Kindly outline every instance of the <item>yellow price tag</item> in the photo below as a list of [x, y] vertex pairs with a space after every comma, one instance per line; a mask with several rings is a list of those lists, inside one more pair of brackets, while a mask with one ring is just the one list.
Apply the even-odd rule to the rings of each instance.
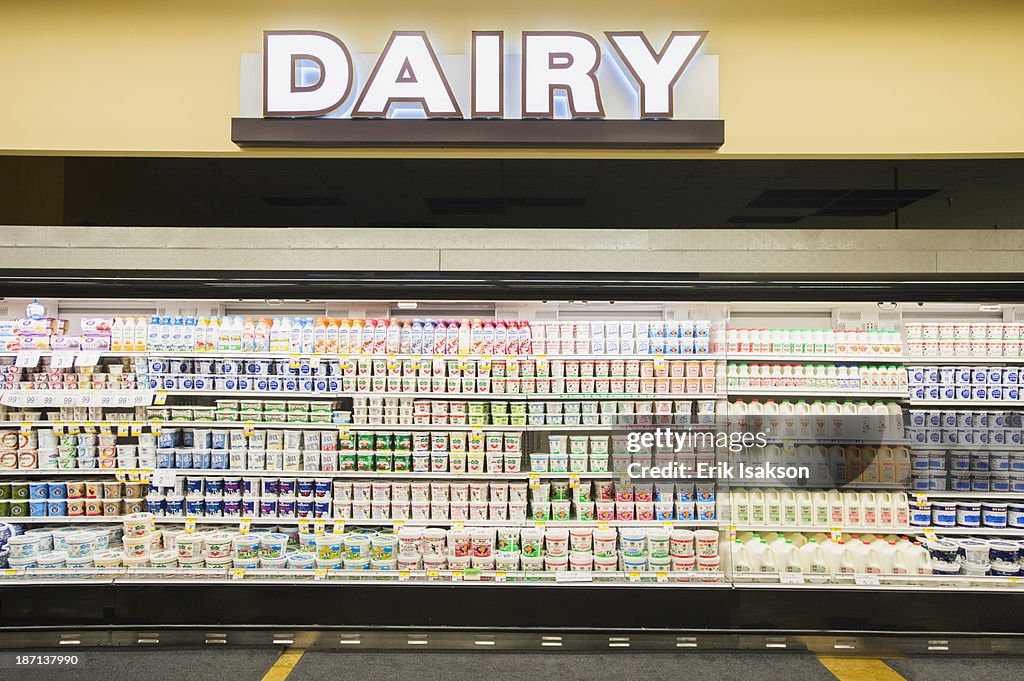
[[157, 390], [154, 396], [154, 400], [153, 401], [154, 405], [161, 406], [166, 404], [168, 393], [166, 390]]
[[32, 423], [28, 421], [22, 421], [20, 429], [21, 434], [25, 434], [26, 435], [31, 433], [32, 427]]
[[[145, 424], [141, 422], [132, 422], [130, 425], [130, 434], [133, 436], [138, 436], [142, 434], [143, 428]], [[158, 427], [154, 434], [159, 434], [160, 432], [159, 423]]]
[[506, 581], [507, 577], [506, 572], [502, 571], [497, 571], [494, 575], [494, 581], [498, 582], [502, 582]]
[[[150, 425], [151, 434], [158, 435], [162, 433], [162, 421], [152, 421]], [[140, 434], [141, 432], [141, 426], [140, 428]]]
[[9, 569], [5, 570], [5, 575], [8, 576], [16, 576], [18, 573], [18, 571], [14, 569]]
[[430, 578], [435, 578], [439, 577], [439, 571], [435, 570], [429, 570], [431, 571], [427, 571], [427, 577]]
[[452, 528], [456, 530], [460, 530], [464, 529], [464, 521], [460, 520], [456, 520], [452, 522]]
[[102, 422], [99, 427], [100, 433], [106, 435], [110, 435], [112, 432], [111, 424], [108, 422]]
[[832, 542], [837, 542], [841, 539], [842, 533], [841, 528], [837, 527], [833, 527], [829, 529]]
[[528, 477], [529, 477], [529, 487], [532, 489], [539, 488], [539, 474], [535, 473], [531, 473]]
[[306, 519], [299, 519], [298, 522], [299, 531], [302, 533], [309, 533], [309, 521]]
[[243, 435], [248, 438], [255, 436], [255, 422], [249, 421], [244, 423], [243, 430]]
[[86, 433], [91, 434], [95, 433], [95, 423], [90, 421], [84, 423], [84, 429]]
[[64, 434], [65, 426], [64, 422], [59, 421], [54, 423], [53, 430], [56, 435], [60, 435]]
[[231, 575], [232, 579], [243, 579], [245, 572], [245, 568], [233, 568], [231, 571]]
[[139, 469], [130, 469], [128, 472], [128, 477], [129, 481], [138, 482], [140, 477], [140, 473]]
[[396, 528], [402, 527], [405, 523], [405, 521], [401, 519], [398, 519], [393, 521], [393, 526]]
[[457, 570], [458, 571], [453, 571], [451, 577], [453, 581], [460, 581], [463, 579], [463, 575], [464, 575], [463, 571]]
[[937, 536], [934, 530], [930, 528], [924, 530], [924, 536], [929, 540], [937, 540]]
[[197, 523], [197, 519], [194, 517], [187, 517], [185, 524], [185, 533], [194, 533], [196, 529]]
[[68, 425], [68, 430], [69, 434], [78, 434], [80, 431], [80, 424], [77, 422], [69, 422]]
[[675, 524], [671, 521], [662, 521], [662, 525], [664, 529], [669, 530], [673, 529], [674, 525]]
[[408, 580], [410, 577], [410, 572], [408, 571], [399, 571], [399, 579], [403, 581]]
[[602, 530], [606, 530], [610, 528], [609, 527], [608, 522], [604, 521], [600, 521], [599, 523], [598, 521], [598, 529]]
[[291, 354], [289, 360], [290, 368], [297, 368], [300, 366], [300, 362], [301, 358], [299, 354]]
[[124, 469], [116, 469], [115, 472], [115, 477], [118, 481], [123, 482], [127, 481], [127, 471]]
[[118, 436], [129, 436], [131, 432], [130, 429], [129, 423], [125, 421], [120, 421], [117, 426], [117, 432]]
[[639, 572], [629, 572], [629, 581], [632, 582], [639, 582], [640, 580], [640, 576]]
[[252, 518], [241, 518], [239, 525], [239, 533], [244, 534], [249, 532], [251, 527]]
[[327, 576], [327, 569], [319, 568], [314, 570], [314, 580], [325, 580]]
[[535, 521], [535, 527], [537, 528], [542, 529], [546, 526], [546, 521]]
[[334, 534], [345, 534], [345, 522], [337, 522], [333, 525], [332, 532]]
[[571, 474], [569, 477], [569, 488], [579, 488], [580, 484], [580, 476], [576, 474]]
[[657, 572], [656, 575], [656, 581], [660, 583], [668, 582], [667, 577], [667, 573], [663, 572]]
[[314, 521], [314, 535], [324, 535], [326, 530], [326, 520], [323, 518], [315, 518]]

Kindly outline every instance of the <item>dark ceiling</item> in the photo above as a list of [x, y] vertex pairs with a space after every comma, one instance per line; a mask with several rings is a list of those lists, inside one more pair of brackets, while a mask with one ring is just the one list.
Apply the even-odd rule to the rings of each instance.
[[596, 160], [400, 159], [189, 159], [72, 157], [63, 161], [63, 220], [65, 224], [164, 226], [387, 226], [529, 228], [726, 228], [759, 227], [831, 228], [1024, 228], [1024, 159], [883, 161], [879, 160]]

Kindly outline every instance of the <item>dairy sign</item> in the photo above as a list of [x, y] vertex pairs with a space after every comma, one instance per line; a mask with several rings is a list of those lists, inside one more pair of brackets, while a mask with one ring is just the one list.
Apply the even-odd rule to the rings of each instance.
[[[525, 31], [509, 37], [502, 31], [471, 31], [467, 43], [455, 54], [439, 52], [425, 30], [394, 30], [378, 54], [354, 53], [341, 36], [319, 30], [267, 30], [263, 36], [260, 115], [247, 115], [243, 88], [243, 116], [233, 120], [233, 139], [240, 145], [270, 145], [341, 146], [393, 142], [445, 146], [529, 145], [582, 146], [684, 146], [716, 148], [722, 144], [724, 124], [717, 116], [717, 56], [700, 54], [708, 31], [674, 30], [653, 36], [639, 30], [606, 31], [597, 36], [577, 31]], [[565, 138], [566, 121], [589, 123], [568, 129], [574, 131]], [[440, 120], [450, 124], [426, 127], [423, 122]], [[374, 129], [354, 122], [381, 121]], [[284, 121], [300, 122], [317, 123], [302, 128]], [[646, 130], [632, 124], [659, 122]], [[453, 125], [455, 121], [478, 123], [474, 125]]]

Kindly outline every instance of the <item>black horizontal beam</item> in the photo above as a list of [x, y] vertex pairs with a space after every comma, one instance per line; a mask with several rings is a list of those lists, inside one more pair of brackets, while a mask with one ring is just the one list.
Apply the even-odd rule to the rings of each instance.
[[742, 274], [706, 276], [696, 273], [530, 272], [239, 271], [0, 269], [0, 297], [263, 299], [365, 299], [458, 300], [715, 301], [886, 302], [978, 302], [1007, 303], [1024, 301], [1024, 279], [1018, 276], [961, 275], [957, 276], [900, 278], [885, 274], [855, 278], [838, 275], [834, 278], [794, 273], [782, 278], [760, 278]]
[[717, 149], [724, 144], [724, 120], [636, 120], [602, 119], [547, 120], [533, 119], [358, 119], [336, 118], [232, 118], [231, 137], [235, 144], [245, 147], [293, 147], [348, 148], [387, 147], [393, 148], [444, 147], [475, 148], [633, 148]]

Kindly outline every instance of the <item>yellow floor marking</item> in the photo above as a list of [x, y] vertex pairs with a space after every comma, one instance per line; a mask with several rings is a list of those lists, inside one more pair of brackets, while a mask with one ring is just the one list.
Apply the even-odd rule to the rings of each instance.
[[818, 661], [840, 681], [906, 681], [902, 676], [879, 659], [871, 659], [848, 657], [818, 656]]
[[305, 651], [300, 649], [293, 650], [285, 650], [262, 678], [262, 681], [285, 681], [303, 655]]

